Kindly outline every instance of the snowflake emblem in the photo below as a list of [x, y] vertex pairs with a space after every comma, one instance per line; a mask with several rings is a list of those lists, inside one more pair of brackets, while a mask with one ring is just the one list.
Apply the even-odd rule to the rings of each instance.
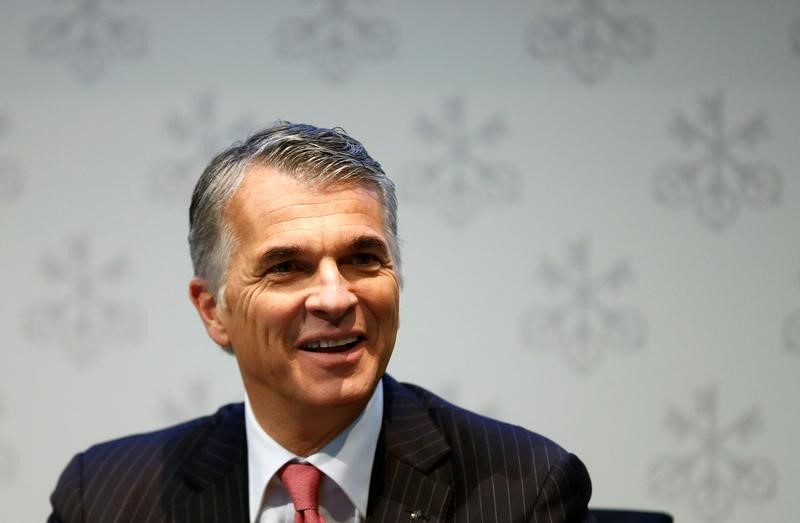
[[415, 127], [416, 134], [435, 157], [431, 160], [416, 162], [407, 168], [400, 187], [401, 194], [412, 200], [434, 205], [446, 221], [453, 226], [459, 227], [476, 218], [483, 205], [500, 205], [514, 202], [519, 196], [521, 187], [521, 176], [514, 166], [498, 158], [484, 158], [484, 152], [498, 143], [505, 137], [507, 131], [504, 119], [498, 114], [492, 115], [473, 128], [468, 125], [464, 103], [458, 96], [444, 101], [441, 123], [425, 115], [418, 117]]
[[583, 82], [593, 83], [608, 75], [616, 58], [631, 63], [639, 62], [653, 53], [655, 37], [652, 25], [642, 17], [633, 15], [624, 15], [613, 13], [608, 6], [612, 0], [570, 0], [577, 6], [570, 12], [560, 16], [552, 15], [544, 16], [533, 23], [527, 34], [528, 49], [535, 58], [547, 61], [565, 61], [569, 69]]
[[[15, 159], [4, 154], [0, 154], [0, 204], [15, 200], [22, 192], [24, 172], [20, 164]], [[0, 115], [0, 140], [7, 134], [9, 127], [7, 120], [3, 115]]]
[[668, 207], [676, 208], [689, 206], [693, 207], [699, 219], [715, 231], [733, 224], [742, 206], [761, 209], [775, 205], [779, 200], [782, 188], [781, 175], [777, 167], [764, 161], [744, 159], [743, 151], [751, 151], [769, 134], [764, 113], [757, 113], [732, 130], [727, 130], [724, 100], [721, 92], [701, 99], [699, 121], [695, 123], [679, 112], [673, 119], [670, 132], [678, 143], [688, 149], [702, 150], [695, 158], [663, 165], [655, 174], [654, 189], [656, 201]]
[[113, 10], [119, 2], [115, 0], [68, 0], [73, 6], [69, 13], [43, 15], [34, 21], [29, 30], [29, 46], [34, 55], [48, 60], [63, 61], [81, 81], [90, 82], [98, 78], [111, 62], [138, 58], [144, 55], [147, 49], [146, 41], [148, 32], [146, 24], [140, 17], [114, 14]]
[[43, 258], [42, 271], [44, 279], [50, 286], [49, 297], [29, 305], [24, 322], [24, 331], [32, 341], [42, 344], [48, 343], [62, 346], [68, 355], [79, 365], [87, 363], [94, 358], [108, 345], [133, 343], [141, 337], [143, 315], [139, 309], [131, 303], [120, 299], [114, 288], [128, 273], [127, 263], [123, 257], [117, 256], [102, 264], [94, 264], [91, 259], [88, 238], [78, 237], [69, 242], [63, 257], [48, 254]]
[[697, 392], [693, 412], [687, 413], [674, 409], [669, 410], [666, 419], [666, 426], [686, 448], [678, 453], [661, 457], [653, 463], [650, 474], [651, 488], [656, 495], [666, 497], [688, 497], [691, 508], [704, 520], [710, 522], [721, 521], [732, 512], [737, 502], [761, 503], [771, 498], [777, 488], [777, 474], [773, 465], [765, 459], [746, 456], [738, 448], [749, 442], [763, 427], [756, 407], [749, 409], [727, 424], [721, 423], [716, 388], [711, 387]]
[[557, 301], [555, 305], [530, 307], [523, 315], [521, 323], [521, 336], [523, 344], [535, 348], [548, 349], [553, 348], [561, 350], [567, 362], [580, 371], [586, 371], [600, 363], [603, 355], [609, 349], [628, 351], [640, 348], [645, 344], [646, 325], [643, 315], [635, 309], [613, 304], [614, 294], [632, 282], [632, 272], [627, 262], [619, 261], [603, 272], [594, 274], [590, 266], [590, 248], [588, 240], [582, 239], [569, 246], [566, 264], [561, 267], [549, 260], [545, 260], [540, 264], [538, 276], [553, 293]]
[[365, 61], [377, 61], [389, 57], [394, 54], [397, 48], [397, 30], [394, 23], [381, 18], [364, 16], [356, 9], [350, 7], [350, 0], [323, 0], [321, 9], [317, 14], [307, 17], [294, 17], [281, 22], [276, 32], [275, 43], [276, 53], [283, 59], [295, 61], [310, 61], [322, 75], [332, 81], [341, 81], [354, 71], [355, 67]]
[[195, 183], [209, 160], [233, 142], [233, 138], [247, 135], [255, 126], [251, 118], [243, 116], [226, 126], [219, 125], [220, 117], [216, 102], [211, 94], [205, 93], [196, 98], [187, 114], [173, 113], [167, 116], [165, 126], [167, 134], [176, 146], [172, 157], [162, 159], [154, 170], [150, 188], [154, 197], [163, 201], [186, 201], [190, 197]]
[[790, 36], [793, 52], [799, 56], [800, 56], [800, 18], [797, 18], [790, 28]]

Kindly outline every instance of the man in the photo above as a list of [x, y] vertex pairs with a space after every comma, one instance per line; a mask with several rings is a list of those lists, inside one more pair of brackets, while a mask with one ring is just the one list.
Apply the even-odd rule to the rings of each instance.
[[540, 435], [459, 409], [419, 387], [400, 384], [385, 374], [398, 329], [400, 283], [396, 204], [393, 184], [359, 142], [340, 131], [281, 122], [222, 152], [211, 162], [196, 185], [191, 204], [189, 241], [195, 271], [188, 292], [211, 339], [235, 355], [246, 391], [245, 403], [223, 407], [214, 415], [155, 432], [96, 445], [71, 460], [53, 493], [51, 522], [201, 522], [515, 521], [576, 522], [591, 521], [586, 509], [591, 490], [588, 474], [579, 459]]

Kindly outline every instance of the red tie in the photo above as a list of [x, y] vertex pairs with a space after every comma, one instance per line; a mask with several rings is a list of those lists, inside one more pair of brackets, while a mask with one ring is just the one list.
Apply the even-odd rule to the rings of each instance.
[[288, 463], [278, 473], [280, 479], [286, 488], [292, 500], [296, 510], [295, 523], [324, 523], [324, 518], [318, 513], [318, 489], [321, 476], [321, 472], [312, 465], [305, 463]]

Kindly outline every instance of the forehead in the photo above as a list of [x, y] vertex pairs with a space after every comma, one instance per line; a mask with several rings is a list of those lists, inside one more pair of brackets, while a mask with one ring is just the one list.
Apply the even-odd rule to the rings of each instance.
[[319, 229], [327, 227], [368, 226], [381, 233], [383, 229], [383, 216], [381, 199], [377, 190], [353, 183], [339, 183], [319, 185], [299, 180], [272, 167], [256, 166], [248, 169], [243, 180], [226, 207], [226, 217], [238, 236], [256, 233], [276, 233], [287, 230]]

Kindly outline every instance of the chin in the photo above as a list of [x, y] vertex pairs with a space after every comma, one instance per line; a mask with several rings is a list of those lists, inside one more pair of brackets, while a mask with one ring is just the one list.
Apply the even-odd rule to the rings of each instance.
[[377, 383], [378, 379], [356, 378], [349, 378], [342, 380], [331, 380], [321, 383], [317, 382], [312, 388], [312, 390], [307, 390], [305, 398], [309, 402], [320, 407], [343, 407], [353, 405], [363, 405], [368, 401], [372, 394]]

